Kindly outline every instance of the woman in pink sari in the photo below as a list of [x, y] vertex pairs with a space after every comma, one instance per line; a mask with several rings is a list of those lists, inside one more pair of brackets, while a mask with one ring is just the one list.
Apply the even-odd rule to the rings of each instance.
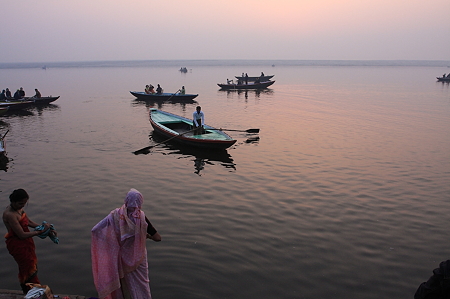
[[92, 263], [94, 282], [100, 298], [117, 299], [151, 299], [149, 282], [146, 243], [146, 237], [157, 242], [161, 241], [161, 237], [148, 220], [141, 209], [143, 201], [143, 197], [141, 193], [135, 189], [131, 189], [127, 195], [123, 206], [114, 210], [106, 217], [97, 224], [92, 230], [92, 242], [91, 247]]

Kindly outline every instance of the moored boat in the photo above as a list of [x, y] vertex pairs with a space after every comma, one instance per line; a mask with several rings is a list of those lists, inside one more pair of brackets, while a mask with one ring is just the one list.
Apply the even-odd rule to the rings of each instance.
[[179, 143], [195, 147], [215, 149], [225, 149], [233, 145], [236, 141], [227, 134], [220, 130], [204, 124], [204, 133], [198, 135], [194, 134], [194, 128], [193, 130], [192, 120], [187, 118], [157, 109], [153, 108], [150, 111], [150, 122], [156, 133], [168, 138], [168, 140]]
[[271, 75], [267, 76], [253, 76], [249, 77], [241, 76], [235, 76], [235, 78], [244, 82], [247, 78], [248, 82], [254, 82], [259, 79], [261, 82], [268, 81], [273, 77], [274, 77], [274, 75]]
[[192, 100], [198, 96], [198, 94], [186, 94], [174, 93], [148, 94], [144, 92], [130, 91], [130, 93], [138, 99], [141, 100], [163, 101], [173, 100], [178, 102], [183, 100], [187, 101], [191, 101]]
[[260, 83], [253, 82], [246, 84], [220, 84], [220, 83], [217, 85], [223, 89], [263, 89], [268, 87], [275, 83], [275, 81], [267, 81], [263, 82], [258, 82]]

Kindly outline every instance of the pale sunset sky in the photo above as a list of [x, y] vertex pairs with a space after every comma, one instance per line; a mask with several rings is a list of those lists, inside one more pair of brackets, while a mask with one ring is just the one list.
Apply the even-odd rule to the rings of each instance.
[[450, 0], [238, 0], [219, 1], [215, 0], [10, 0], [0, 0], [1, 21], [0, 28], [0, 62], [48, 62], [114, 60], [267, 59], [330, 60], [450, 60]]

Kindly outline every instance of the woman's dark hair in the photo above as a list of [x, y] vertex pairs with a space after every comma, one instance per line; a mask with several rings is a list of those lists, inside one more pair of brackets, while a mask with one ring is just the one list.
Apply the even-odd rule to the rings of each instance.
[[10, 202], [17, 202], [24, 199], [28, 199], [30, 197], [24, 189], [17, 189], [13, 191], [9, 197], [10, 198]]

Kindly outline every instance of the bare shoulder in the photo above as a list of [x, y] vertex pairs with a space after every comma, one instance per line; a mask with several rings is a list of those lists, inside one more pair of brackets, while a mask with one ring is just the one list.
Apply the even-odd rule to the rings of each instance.
[[18, 221], [20, 220], [20, 215], [17, 213], [15, 213], [11, 212], [9, 208], [6, 208], [4, 212], [3, 213], [3, 218], [2, 216], [3, 222], [8, 223]]

